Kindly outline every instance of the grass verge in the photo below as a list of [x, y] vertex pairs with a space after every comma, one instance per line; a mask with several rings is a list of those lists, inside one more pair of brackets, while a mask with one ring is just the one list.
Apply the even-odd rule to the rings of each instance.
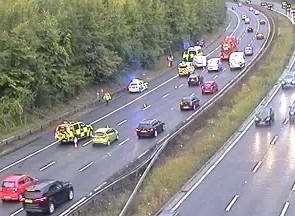
[[[160, 158], [156, 165], [150, 173], [136, 197], [133, 204], [126, 215], [143, 216], [152, 215], [177, 192], [180, 190], [184, 183], [188, 181], [220, 148], [226, 141], [236, 130], [253, 110], [272, 87], [279, 77], [288, 61], [293, 51], [295, 33], [294, 29], [286, 18], [273, 14], [277, 29], [277, 34], [274, 39], [272, 47], [267, 55], [255, 69], [255, 73], [250, 73], [240, 86], [235, 88], [218, 107], [218, 111], [212, 116], [202, 123], [198, 129], [188, 134], [182, 134], [166, 151]], [[130, 194], [130, 190], [125, 190], [121, 194], [117, 194], [116, 198], [110, 198], [109, 202], [115, 205], [96, 209], [98, 211], [89, 211], [89, 214], [80, 214], [89, 216], [100, 215], [118, 215], [128, 194]]]

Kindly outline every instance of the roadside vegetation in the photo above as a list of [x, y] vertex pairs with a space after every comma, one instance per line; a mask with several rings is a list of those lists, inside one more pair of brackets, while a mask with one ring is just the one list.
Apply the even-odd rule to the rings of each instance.
[[[190, 135], [186, 134], [181, 135], [175, 144], [167, 148], [170, 148], [160, 159], [158, 163], [146, 179], [127, 215], [142, 216], [152, 215], [180, 189], [221, 147], [237, 129], [255, 108], [276, 82], [287, 64], [295, 45], [294, 43], [295, 33], [294, 29], [286, 19], [278, 15], [274, 15], [278, 33], [274, 40], [271, 49], [260, 63], [248, 77], [244, 80], [242, 85], [229, 93], [226, 98], [218, 108], [218, 110], [215, 114], [211, 114], [210, 118], [203, 122], [201, 127]], [[124, 200], [117, 200], [128, 196], [132, 191], [126, 190], [120, 194], [116, 194], [114, 198], [111, 198], [108, 202], [114, 204], [104, 208], [92, 209], [85, 209], [81, 215], [93, 216], [100, 215], [107, 216], [118, 215], [123, 206]]]
[[30, 114], [36, 109], [47, 110], [52, 107], [70, 100], [90, 84], [103, 82], [118, 76], [123, 66], [136, 62], [145, 67], [149, 67], [155, 64], [163, 55], [180, 48], [183, 40], [194, 40], [203, 33], [211, 32], [223, 22], [225, 17], [224, 0], [172, 0], [168, 1], [158, 0], [52, 0], [0, 0], [0, 131], [2, 135], [17, 127], [24, 127], [34, 119]]

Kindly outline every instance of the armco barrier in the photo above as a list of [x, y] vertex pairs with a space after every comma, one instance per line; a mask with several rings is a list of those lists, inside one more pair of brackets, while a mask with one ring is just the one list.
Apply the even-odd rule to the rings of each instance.
[[236, 83], [240, 82], [250, 70], [256, 66], [256, 65], [265, 54], [265, 52], [269, 49], [275, 34], [274, 27], [274, 23], [273, 18], [267, 15], [268, 19], [270, 22], [270, 32], [267, 38], [268, 38], [267, 42], [264, 45], [258, 57], [253, 59], [251, 64], [247, 65], [243, 71], [242, 71], [217, 94], [213, 97], [203, 106], [189, 118], [185, 121], [181, 122], [170, 134], [159, 142], [157, 144], [153, 151], [147, 153], [148, 156], [145, 161], [144, 161], [138, 165], [128, 173], [123, 175], [119, 178], [115, 180], [110, 180], [106, 181], [111, 183], [110, 184], [106, 184], [99, 189], [98, 191], [92, 192], [87, 196], [83, 197], [76, 203], [60, 215], [58, 216], [64, 216], [68, 215], [79, 216], [80, 214], [79, 209], [85, 204], [95, 197], [97, 195], [104, 192], [108, 189], [115, 184], [119, 184], [130, 175], [134, 173], [141, 168], [147, 165], [154, 158], [153, 162], [155, 162], [157, 158], [165, 148], [169, 142], [170, 142], [183, 132], [189, 125], [209, 109], [219, 100], [234, 87]]

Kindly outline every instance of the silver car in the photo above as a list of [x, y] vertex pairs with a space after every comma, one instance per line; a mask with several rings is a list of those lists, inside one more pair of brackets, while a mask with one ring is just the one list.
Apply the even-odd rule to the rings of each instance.
[[282, 89], [285, 89], [289, 87], [295, 87], [295, 74], [294, 76], [295, 71], [294, 73], [287, 74], [281, 81], [281, 85]]
[[253, 54], [253, 48], [250, 46], [248, 46], [244, 48], [244, 52], [245, 56], [252, 56]]

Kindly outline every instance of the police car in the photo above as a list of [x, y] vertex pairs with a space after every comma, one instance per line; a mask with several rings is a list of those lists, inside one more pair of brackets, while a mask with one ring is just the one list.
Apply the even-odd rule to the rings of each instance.
[[128, 91], [131, 93], [139, 93], [147, 89], [148, 87], [148, 83], [140, 79], [134, 79], [129, 83], [128, 87]]

